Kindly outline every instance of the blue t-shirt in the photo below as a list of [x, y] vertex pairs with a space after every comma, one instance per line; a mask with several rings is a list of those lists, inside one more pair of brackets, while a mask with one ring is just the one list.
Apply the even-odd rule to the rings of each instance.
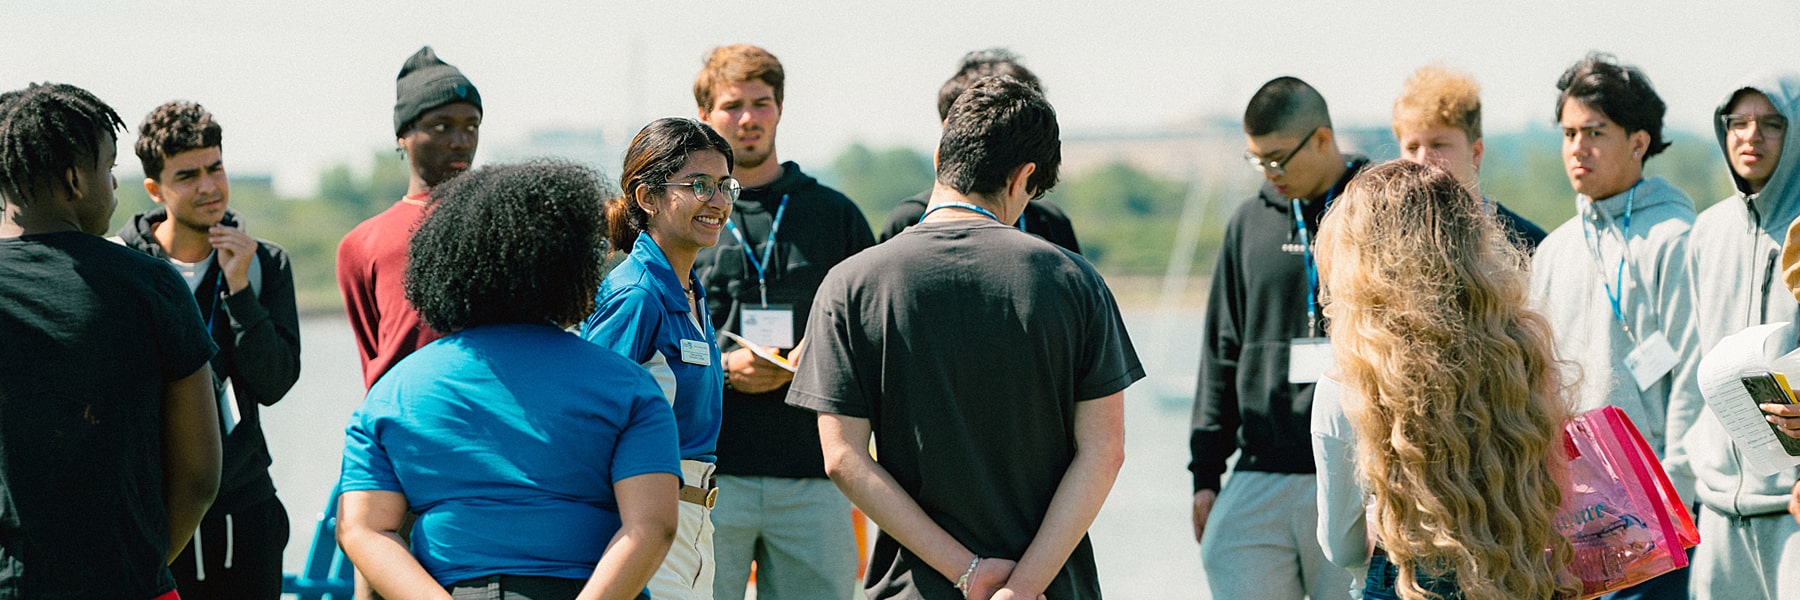
[[[597, 311], [585, 320], [580, 335], [641, 365], [662, 383], [673, 407], [680, 436], [681, 458], [714, 463], [723, 409], [722, 398], [724, 377], [720, 352], [706, 310], [694, 316], [672, 266], [650, 236], [641, 233], [627, 259], [608, 274], [597, 292]], [[700, 306], [705, 306], [706, 300], [703, 287], [690, 282]], [[704, 350], [707, 364], [698, 364], [697, 350]], [[685, 360], [682, 346], [685, 341], [690, 348]]]
[[418, 519], [412, 531], [413, 554], [440, 585], [495, 574], [589, 579], [606, 545], [622, 525], [612, 484], [629, 477], [655, 473], [680, 474], [673, 417], [655, 383], [636, 365], [545, 323], [478, 326], [437, 340], [404, 359], [378, 381], [347, 426], [340, 490], [376, 490], [402, 493]]

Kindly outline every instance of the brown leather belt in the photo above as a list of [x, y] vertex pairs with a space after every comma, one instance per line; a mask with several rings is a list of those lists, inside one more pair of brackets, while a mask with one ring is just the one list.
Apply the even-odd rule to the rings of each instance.
[[713, 509], [716, 503], [718, 488], [714, 487], [704, 488], [687, 485], [683, 485], [678, 493], [680, 501], [698, 505], [709, 510]]

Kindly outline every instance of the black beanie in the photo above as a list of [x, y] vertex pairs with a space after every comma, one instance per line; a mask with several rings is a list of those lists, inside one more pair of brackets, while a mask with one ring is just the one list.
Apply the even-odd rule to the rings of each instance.
[[438, 58], [431, 47], [425, 46], [406, 60], [398, 75], [394, 116], [395, 133], [397, 137], [415, 120], [425, 112], [444, 105], [456, 102], [468, 102], [481, 109], [481, 101], [479, 93], [473, 84], [456, 68]]

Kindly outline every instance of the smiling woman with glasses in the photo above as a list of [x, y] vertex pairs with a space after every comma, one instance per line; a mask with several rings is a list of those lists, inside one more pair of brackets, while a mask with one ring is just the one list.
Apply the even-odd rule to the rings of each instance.
[[597, 295], [597, 309], [582, 325], [581, 336], [643, 366], [657, 380], [674, 411], [678, 431], [683, 484], [679, 497], [680, 520], [676, 540], [649, 587], [655, 598], [710, 597], [713, 566], [710, 515], [716, 493], [713, 482], [716, 443], [720, 431], [724, 374], [702, 287], [697, 284], [693, 266], [700, 249], [716, 245], [742, 188], [732, 175], [733, 155], [729, 143], [708, 125], [692, 119], [666, 118], [653, 121], [637, 134], [626, 153], [621, 178], [621, 195], [607, 202], [609, 248], [630, 254], [604, 280]]

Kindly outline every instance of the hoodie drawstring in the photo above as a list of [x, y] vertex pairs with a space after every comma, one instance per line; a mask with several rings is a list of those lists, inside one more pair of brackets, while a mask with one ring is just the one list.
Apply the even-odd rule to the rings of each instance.
[[196, 581], [206, 581], [206, 576], [204, 566], [201, 529], [197, 526], [192, 539], [192, 543], [195, 562]]
[[[196, 528], [192, 539], [192, 543], [195, 565], [196, 581], [205, 581], [207, 578], [204, 566], [204, 557], [202, 543], [203, 537], [201, 528]], [[235, 549], [234, 525], [232, 516], [228, 514], [224, 516], [225, 526], [225, 551], [223, 563], [223, 568], [228, 570], [232, 568]]]
[[228, 570], [232, 568], [234, 552], [234, 529], [232, 516], [228, 513], [224, 518], [226, 529], [226, 549], [223, 564], [223, 568]]

